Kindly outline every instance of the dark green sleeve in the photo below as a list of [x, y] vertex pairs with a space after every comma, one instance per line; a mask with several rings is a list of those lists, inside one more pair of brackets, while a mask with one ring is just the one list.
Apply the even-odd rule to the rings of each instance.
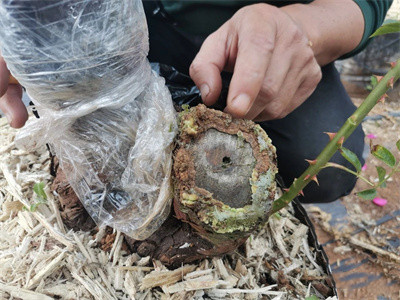
[[375, 30], [381, 26], [385, 18], [387, 12], [391, 5], [394, 0], [353, 0], [360, 8], [363, 14], [365, 22], [364, 31], [362, 39], [358, 46], [354, 50], [342, 57], [342, 58], [346, 58], [354, 55], [362, 51], [368, 44], [370, 40], [369, 37]]

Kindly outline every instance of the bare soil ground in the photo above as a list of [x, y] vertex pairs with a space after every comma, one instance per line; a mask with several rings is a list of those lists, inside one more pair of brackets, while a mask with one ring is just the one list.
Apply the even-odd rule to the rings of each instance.
[[[380, 207], [369, 201], [356, 197], [355, 192], [368, 188], [367, 184], [359, 180], [353, 193], [331, 204], [320, 205], [308, 208], [310, 215], [316, 226], [316, 230], [320, 241], [328, 255], [337, 286], [340, 299], [400, 299], [400, 173], [396, 173], [389, 181], [386, 188], [378, 189], [378, 196], [388, 200], [387, 205]], [[400, 160], [400, 156], [395, 144], [400, 138], [400, 117], [393, 117], [400, 109], [400, 97], [396, 94], [384, 104], [378, 104], [370, 114], [373, 118], [363, 123], [363, 127], [366, 134], [374, 134], [377, 138], [372, 140], [372, 144], [380, 144], [396, 153], [396, 158]], [[370, 154], [366, 161], [367, 168], [363, 173], [365, 177], [373, 181], [377, 179], [376, 166], [385, 166]], [[355, 97], [354, 102], [357, 106], [363, 100]], [[369, 138], [365, 141], [369, 144]]]

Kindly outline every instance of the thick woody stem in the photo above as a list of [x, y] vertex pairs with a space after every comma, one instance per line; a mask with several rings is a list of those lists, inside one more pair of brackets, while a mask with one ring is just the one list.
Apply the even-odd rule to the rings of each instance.
[[396, 63], [392, 64], [392, 68], [384, 77], [380, 79], [378, 84], [371, 92], [359, 107], [346, 121], [339, 131], [335, 134], [331, 140], [318, 156], [310, 165], [302, 175], [294, 181], [288, 190], [278, 199], [274, 201], [271, 213], [272, 214], [278, 211], [286, 206], [302, 191], [305, 186], [311, 182], [313, 177], [317, 175], [319, 171], [323, 168], [340, 147], [343, 142], [348, 138], [363, 120], [366, 116], [385, 94], [388, 89], [400, 78], [400, 59], [398, 59]]

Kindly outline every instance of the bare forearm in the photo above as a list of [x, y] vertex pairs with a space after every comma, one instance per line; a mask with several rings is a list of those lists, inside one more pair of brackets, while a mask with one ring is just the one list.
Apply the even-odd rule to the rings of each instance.
[[309, 4], [299, 4], [289, 5], [281, 8], [287, 13], [300, 25], [310, 40], [316, 59], [321, 66], [325, 65], [356, 48], [362, 38], [364, 30], [364, 19], [361, 11], [357, 4], [350, 0], [316, 0]]

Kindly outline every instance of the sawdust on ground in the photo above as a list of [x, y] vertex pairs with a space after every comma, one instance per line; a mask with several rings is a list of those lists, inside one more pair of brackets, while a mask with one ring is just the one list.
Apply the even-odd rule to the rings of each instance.
[[[33, 152], [26, 152], [15, 148], [15, 130], [10, 128], [4, 118], [0, 118], [0, 299], [136, 299], [292, 299], [296, 297], [304, 298], [311, 295], [316, 295], [322, 297], [317, 287], [319, 282], [324, 282], [326, 275], [316, 260], [316, 252], [308, 243], [308, 227], [299, 222], [288, 210], [281, 211], [281, 218], [272, 217], [263, 230], [252, 235], [245, 244], [244, 255], [238, 252], [221, 258], [207, 259], [196, 265], [185, 265], [175, 270], [169, 270], [158, 261], [153, 261], [148, 257], [140, 257], [136, 254], [128, 255], [122, 247], [122, 235], [117, 231], [114, 243], [109, 252], [102, 251], [97, 245], [105, 233], [105, 229], [100, 229], [95, 238], [88, 232], [67, 230], [62, 221], [57, 204], [57, 195], [50, 193], [49, 189], [52, 179], [49, 173], [49, 157], [46, 147]], [[36, 201], [32, 186], [39, 182], [45, 182], [48, 203], [38, 205], [37, 211], [27, 211]]]

